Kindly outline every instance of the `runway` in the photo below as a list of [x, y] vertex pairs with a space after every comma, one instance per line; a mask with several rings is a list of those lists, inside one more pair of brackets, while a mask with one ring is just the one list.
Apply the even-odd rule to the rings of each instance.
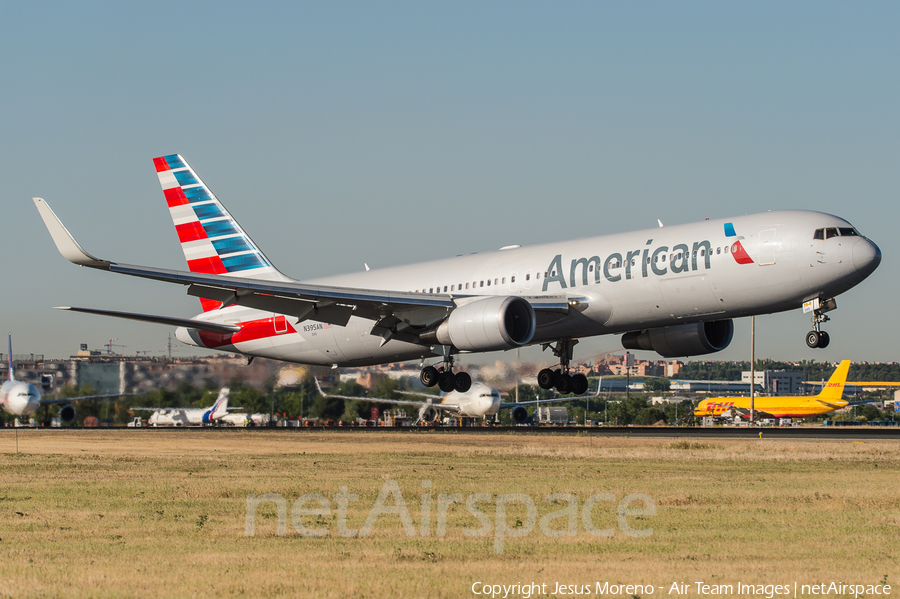
[[334, 427], [147, 427], [128, 429], [119, 427], [110, 429], [73, 427], [61, 428], [20, 429], [27, 434], [28, 430], [52, 431], [62, 434], [70, 430], [120, 431], [124, 430], [153, 431], [162, 434], [188, 434], [192, 432], [201, 434], [212, 431], [239, 434], [246, 431], [273, 434], [290, 434], [301, 435], [309, 433], [359, 434], [393, 432], [412, 435], [438, 435], [442, 434], [465, 435], [500, 434], [533, 436], [575, 435], [607, 437], [684, 438], [729, 439], [783, 439], [868, 440], [900, 440], [900, 427], [660, 427], [611, 427], [505, 426], [483, 427]]

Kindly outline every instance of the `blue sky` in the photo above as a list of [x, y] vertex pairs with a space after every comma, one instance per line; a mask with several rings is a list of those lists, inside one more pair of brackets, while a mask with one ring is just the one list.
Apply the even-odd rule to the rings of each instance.
[[[893, 305], [900, 292], [896, 266], [900, 143], [900, 3], [699, 3], [295, 3], [85, 3], [11, 3], [0, 25], [2, 112], [0, 241], [6, 266], [0, 323], [14, 334], [15, 352], [67, 356], [83, 342], [96, 349], [115, 336], [123, 353], [165, 351], [167, 327], [52, 311], [50, 306], [71, 305], [192, 316], [200, 307], [182, 288], [76, 268], [58, 256], [29, 198], [42, 195], [90, 253], [116, 261], [172, 268], [185, 266], [150, 159], [180, 152], [275, 263], [291, 276], [303, 278], [497, 248], [652, 227], [658, 218], [668, 225], [780, 208], [814, 209], [843, 216], [879, 244], [885, 256], [880, 268], [861, 286], [839, 297], [828, 350], [809, 351], [802, 340], [810, 322], [800, 311], [757, 318], [757, 356], [781, 359], [895, 361], [900, 353]], [[748, 355], [749, 321], [740, 320], [733, 346], [717, 357], [742, 360]], [[575, 358], [621, 347], [611, 336], [581, 344]]]

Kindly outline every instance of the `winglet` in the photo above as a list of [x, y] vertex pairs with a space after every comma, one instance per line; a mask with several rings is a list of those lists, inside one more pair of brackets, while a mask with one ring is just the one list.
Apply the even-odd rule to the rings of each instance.
[[99, 268], [106, 268], [109, 263], [99, 259], [86, 252], [73, 237], [48, 205], [44, 199], [35, 197], [33, 200], [59, 252], [69, 261], [78, 265]]

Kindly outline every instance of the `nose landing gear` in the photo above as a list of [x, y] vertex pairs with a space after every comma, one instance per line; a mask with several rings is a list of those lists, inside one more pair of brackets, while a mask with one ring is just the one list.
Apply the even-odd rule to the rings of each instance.
[[830, 337], [827, 332], [823, 331], [813, 330], [807, 333], [806, 340], [807, 345], [811, 348], [818, 348], [823, 349], [829, 345]]
[[824, 313], [836, 309], [836, 303], [834, 299], [820, 300], [818, 298], [804, 304], [804, 311], [813, 313], [812, 319], [813, 329], [806, 334], [806, 344], [811, 348], [815, 348], [824, 349], [829, 345], [830, 337], [827, 332], [821, 330], [821, 325], [831, 319]]
[[553, 352], [560, 360], [560, 367], [555, 370], [547, 368], [540, 371], [537, 378], [538, 385], [543, 389], [548, 390], [555, 387], [560, 394], [574, 393], [580, 395], [586, 392], [588, 387], [588, 381], [586, 376], [580, 373], [573, 375], [569, 374], [569, 365], [573, 355], [573, 349], [578, 340], [565, 339], [559, 341], [553, 346], [544, 343], [544, 349], [551, 347]]

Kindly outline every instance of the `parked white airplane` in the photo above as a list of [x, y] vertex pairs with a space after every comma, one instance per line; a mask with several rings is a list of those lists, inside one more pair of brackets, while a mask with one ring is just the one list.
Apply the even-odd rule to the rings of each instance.
[[499, 391], [485, 384], [476, 382], [466, 391], [462, 392], [454, 390], [441, 397], [428, 394], [405, 391], [399, 393], [422, 396], [427, 401], [402, 400], [363, 396], [349, 396], [325, 393], [316, 377], [316, 385], [321, 395], [341, 399], [415, 406], [418, 410], [418, 422], [434, 422], [443, 412], [459, 417], [481, 418], [492, 417], [502, 409], [512, 409], [511, 416], [516, 423], [525, 423], [529, 417], [526, 406], [545, 403], [566, 402], [599, 396], [600, 382], [598, 381], [597, 392], [591, 395], [559, 397], [547, 399], [502, 403]]
[[863, 281], [881, 263], [881, 250], [842, 218], [812, 211], [786, 210], [525, 247], [509, 246], [497, 251], [304, 281], [293, 280], [276, 269], [179, 154], [153, 159], [190, 272], [122, 264], [93, 257], [77, 243], [42, 198], [33, 199], [60, 253], [77, 265], [188, 286], [187, 293], [200, 298], [204, 312], [191, 319], [86, 308], [65, 309], [177, 326], [176, 337], [190, 345], [299, 363], [339, 366], [361, 366], [416, 359], [434, 361], [420, 372], [424, 385], [466, 391], [472, 380], [465, 372], [452, 373], [454, 354], [496, 351], [537, 344], [552, 347], [560, 367], [543, 369], [538, 376], [540, 387], [585, 393], [587, 378], [569, 375], [569, 366], [578, 338], [621, 333], [625, 348], [652, 350], [666, 357], [701, 355], [723, 350], [732, 341], [733, 318], [802, 308], [812, 313], [813, 329], [806, 335], [809, 347], [826, 347], [830, 338], [820, 327], [836, 304], [833, 298]]
[[148, 426], [197, 426], [207, 424], [212, 424], [227, 416], [229, 388], [222, 388], [215, 403], [208, 408], [163, 408], [135, 407], [129, 409], [138, 411], [145, 410], [154, 410], [148, 420]]
[[76, 412], [71, 403], [86, 400], [105, 399], [124, 396], [129, 394], [112, 394], [53, 399], [42, 399], [40, 391], [32, 384], [21, 381], [17, 381], [14, 377], [14, 367], [12, 353], [11, 333], [9, 334], [8, 343], [8, 378], [0, 387], [0, 406], [6, 412], [17, 417], [31, 416], [36, 413], [41, 406], [60, 404], [65, 404], [60, 411], [60, 419], [66, 423], [74, 421]]

